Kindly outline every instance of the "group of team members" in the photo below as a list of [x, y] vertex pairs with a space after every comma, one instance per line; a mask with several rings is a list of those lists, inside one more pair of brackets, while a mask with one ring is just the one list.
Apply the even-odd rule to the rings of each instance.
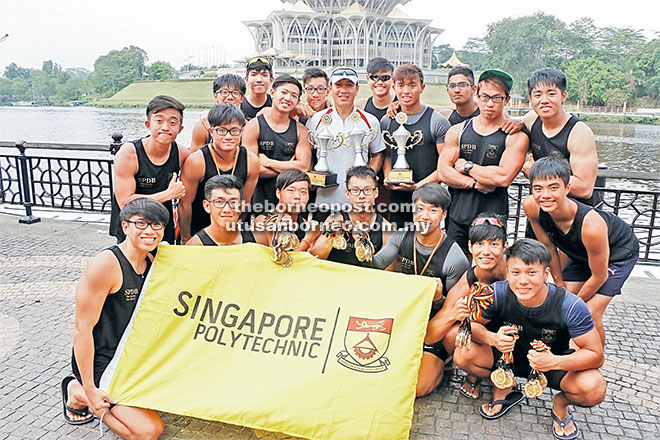
[[[605, 334], [602, 322], [604, 310], [631, 273], [640, 249], [631, 228], [619, 218], [590, 206], [598, 162], [593, 133], [585, 124], [563, 110], [567, 81], [563, 72], [547, 68], [534, 72], [528, 82], [532, 112], [517, 120], [505, 112], [514, 80], [500, 69], [485, 70], [475, 83], [473, 72], [464, 66], [451, 69], [446, 89], [454, 107], [429, 106], [420, 101], [425, 85], [422, 71], [414, 65], [395, 66], [380, 57], [369, 62], [366, 79], [373, 93], [367, 100], [357, 100], [358, 74], [351, 68], [337, 68], [329, 76], [318, 67], [305, 70], [302, 84], [289, 75], [274, 79], [270, 62], [258, 57], [248, 64], [245, 80], [236, 74], [221, 75], [212, 85], [217, 104], [196, 123], [190, 150], [174, 141], [181, 130], [184, 107], [174, 98], [159, 95], [148, 104], [146, 126], [152, 135], [123, 145], [116, 154], [111, 232], [120, 243], [93, 257], [77, 286], [72, 375], [62, 381], [64, 416], [69, 423], [82, 424], [104, 414], [103, 422], [124, 438], [156, 438], [163, 432], [163, 422], [154, 410], [122, 406], [97, 387], [129, 321], [158, 243], [218, 246], [255, 242], [269, 247], [277, 230], [287, 228], [299, 236], [299, 250], [332, 261], [431, 277], [438, 281], [427, 328], [416, 392], [421, 397], [436, 389], [451, 361], [468, 373], [460, 393], [476, 400], [481, 381], [490, 377], [503, 353], [513, 352], [513, 371], [517, 377], [527, 377], [532, 369], [545, 373], [550, 387], [558, 391], [553, 400], [553, 435], [562, 440], [580, 435], [568, 405], [593, 406], [604, 400], [606, 383], [599, 369], [604, 359]], [[338, 187], [313, 189], [307, 174], [315, 160], [308, 133], [319, 131], [323, 115], [331, 115], [330, 133], [346, 133], [355, 126], [378, 133], [362, 152], [367, 166], [352, 167], [356, 152], [347, 144], [328, 151], [328, 165], [338, 176]], [[423, 133], [419, 143], [405, 152], [415, 183], [395, 184], [386, 180], [397, 152], [384, 144], [381, 133], [398, 129], [395, 113], [407, 114], [406, 130]], [[506, 227], [508, 212], [507, 188], [521, 171], [530, 179], [531, 193], [523, 202], [530, 237], [508, 245]], [[485, 419], [498, 419], [525, 396], [514, 387], [493, 387], [493, 398], [479, 409]], [[476, 285], [493, 285], [493, 301], [475, 318], [467, 293]], [[473, 317], [471, 346], [455, 345], [462, 320]], [[355, 256], [359, 238], [367, 237], [375, 251], [371, 262]], [[549, 351], [532, 350], [531, 341], [544, 341]], [[511, 325], [517, 329], [516, 338], [509, 333]], [[335, 245], [342, 236], [345, 247]]]

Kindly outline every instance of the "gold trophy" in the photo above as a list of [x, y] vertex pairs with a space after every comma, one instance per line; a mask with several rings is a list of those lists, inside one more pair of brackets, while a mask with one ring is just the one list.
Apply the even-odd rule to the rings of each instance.
[[387, 175], [385, 181], [392, 184], [400, 184], [405, 183], [410, 184], [414, 184], [413, 174], [406, 159], [406, 149], [412, 148], [423, 140], [423, 133], [420, 129], [411, 134], [404, 126], [408, 118], [407, 114], [401, 112], [396, 115], [395, 120], [399, 123], [399, 127], [392, 133], [385, 131], [383, 133], [383, 140], [389, 147], [397, 149], [397, 158], [392, 168]]
[[310, 130], [308, 134], [308, 139], [311, 145], [319, 150], [319, 159], [313, 170], [306, 173], [310, 178], [312, 185], [319, 187], [331, 187], [338, 186], [337, 179], [337, 174], [330, 171], [327, 159], [328, 150], [337, 148], [342, 145], [344, 141], [344, 137], [341, 133], [335, 136], [332, 135], [329, 129], [332, 119], [329, 114], [324, 114], [321, 120], [322, 129], [317, 134]]
[[377, 130], [371, 128], [367, 130], [361, 129], [358, 126], [360, 116], [357, 112], [353, 112], [349, 117], [354, 124], [352, 129], [348, 134], [348, 136], [351, 140], [352, 146], [355, 151], [355, 159], [354, 166], [367, 166], [367, 162], [364, 158], [363, 153], [363, 148], [373, 141], [377, 135]]

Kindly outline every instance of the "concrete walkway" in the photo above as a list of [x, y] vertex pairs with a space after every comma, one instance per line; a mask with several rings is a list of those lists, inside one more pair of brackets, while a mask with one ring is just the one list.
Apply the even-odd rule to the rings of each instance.
[[[98, 421], [77, 428], [63, 423], [59, 382], [70, 370], [75, 285], [88, 259], [114, 241], [107, 234], [107, 225], [47, 219], [35, 225], [19, 225], [17, 216], [0, 214], [0, 409], [0, 439], [113, 439], [118, 438], [104, 427], [101, 436]], [[660, 349], [657, 342], [660, 328], [660, 270], [655, 267], [638, 266], [625, 287], [624, 294], [613, 301], [605, 317], [605, 324], [608, 332], [607, 357], [603, 371], [608, 381], [608, 398], [595, 408], [576, 408], [576, 419], [585, 439], [660, 439]], [[484, 421], [477, 411], [480, 403], [490, 398], [490, 388], [484, 385], [479, 402], [466, 399], [458, 393], [463, 374], [455, 370], [448, 375], [439, 388], [429, 396], [416, 401], [411, 438], [417, 440], [440, 439], [551, 439], [551, 395], [548, 390], [540, 399], [526, 400], [498, 421]], [[288, 436], [173, 415], [165, 414], [165, 439], [284, 439]]]

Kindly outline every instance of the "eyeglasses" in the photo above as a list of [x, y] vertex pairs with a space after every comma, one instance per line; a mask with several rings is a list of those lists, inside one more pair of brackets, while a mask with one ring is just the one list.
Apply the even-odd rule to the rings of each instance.
[[216, 92], [216, 94], [218, 94], [223, 97], [227, 97], [231, 95], [235, 98], [239, 98], [243, 95], [240, 91], [236, 90], [232, 90], [222, 89]]
[[476, 219], [472, 222], [471, 227], [478, 226], [483, 224], [487, 222], [492, 225], [504, 229], [502, 222], [498, 219], [494, 217], [482, 217]]
[[493, 103], [502, 103], [507, 97], [508, 96], [499, 95], [491, 96], [484, 94], [479, 94], [478, 96], [479, 100], [483, 102], [487, 102], [492, 99]]
[[447, 88], [451, 90], [457, 88], [464, 89], [473, 85], [467, 82], [461, 82], [459, 83], [451, 83], [447, 84]]
[[155, 222], [148, 222], [144, 220], [138, 220], [134, 221], [128, 220], [125, 222], [134, 224], [137, 229], [140, 230], [145, 230], [148, 228], [147, 227], [151, 226], [151, 229], [155, 231], [159, 231], [163, 229], [165, 225], [161, 223]]
[[315, 93], [321, 94], [325, 93], [328, 89], [325, 87], [319, 87], [313, 88], [315, 87], [307, 87], [304, 89], [307, 94], [311, 95]]
[[214, 199], [212, 200], [206, 200], [214, 206], [214, 207], [218, 209], [222, 209], [226, 206], [228, 205], [232, 210], [238, 210], [241, 206], [241, 200], [235, 200], [237, 199], [230, 200], [218, 199]]
[[386, 74], [379, 75], [373, 74], [371, 74], [367, 77], [371, 80], [375, 82], [379, 81], [386, 82], [391, 80], [392, 79], [392, 75]]
[[242, 128], [236, 128], [227, 129], [223, 127], [215, 127], [211, 129], [219, 136], [224, 136], [228, 133], [235, 137], [240, 136], [242, 132]]
[[349, 191], [351, 195], [357, 196], [361, 194], [362, 192], [366, 196], [368, 196], [373, 195], [376, 189], [377, 188], [362, 188], [364, 189], [356, 188], [349, 188], [348, 191]]

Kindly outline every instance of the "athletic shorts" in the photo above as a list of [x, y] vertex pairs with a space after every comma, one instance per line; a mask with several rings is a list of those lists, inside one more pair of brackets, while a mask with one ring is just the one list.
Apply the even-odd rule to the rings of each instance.
[[431, 354], [437, 357], [444, 362], [449, 358], [449, 354], [443, 345], [442, 340], [433, 344], [427, 345], [429, 344], [424, 344], [423, 351]]
[[[562, 391], [560, 384], [562, 380], [569, 371], [563, 370], [552, 370], [543, 373], [548, 381], [548, 387], [558, 391]], [[514, 362], [513, 369], [515, 376], [527, 379], [531, 371], [531, 368], [526, 358], [523, 360], [517, 361], [514, 357]], [[494, 371], [497, 367], [497, 363], [503, 354], [493, 346], [492, 349], [494, 361], [490, 371]], [[576, 350], [570, 349], [564, 353], [565, 355], [573, 353]]]
[[[94, 385], [99, 388], [100, 380], [105, 370], [110, 363], [111, 359], [104, 356], [96, 356], [95, 354], [93, 367], [94, 373]], [[74, 376], [81, 385], [82, 383], [81, 375], [78, 368], [76, 360], [74, 355], [72, 353], [72, 358], [71, 362], [72, 366], [72, 372]]]
[[[608, 267], [608, 278], [603, 285], [599, 288], [597, 293], [606, 296], [613, 296], [621, 294], [621, 290], [623, 285], [630, 275], [639, 256], [634, 256], [633, 258], [619, 262], [610, 263]], [[588, 265], [578, 264], [569, 259], [562, 272], [563, 281], [574, 282], [583, 282], [588, 280], [591, 276], [591, 272]]]
[[458, 223], [452, 220], [449, 216], [445, 218], [446, 232], [448, 236], [456, 242], [463, 251], [465, 255], [470, 255], [468, 244], [469, 238], [469, 232], [470, 224], [466, 225]]

